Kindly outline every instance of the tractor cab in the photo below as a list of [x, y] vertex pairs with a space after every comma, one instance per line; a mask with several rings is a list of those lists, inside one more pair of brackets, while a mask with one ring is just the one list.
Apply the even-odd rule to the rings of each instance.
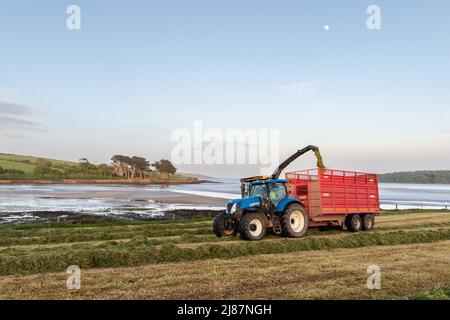
[[279, 207], [280, 202], [287, 200], [287, 190], [285, 184], [288, 180], [280, 179], [268, 179], [265, 177], [255, 177], [251, 178], [242, 179], [241, 184], [242, 198], [229, 201], [227, 207], [226, 215], [230, 216], [231, 215], [238, 217], [249, 211], [262, 211], [269, 219], [276, 212], [283, 209]]
[[270, 211], [274, 211], [281, 200], [287, 197], [287, 190], [285, 184], [288, 180], [278, 179], [269, 179], [271, 180], [259, 181], [250, 183], [249, 192], [249, 198], [259, 196], [262, 200], [263, 204], [265, 201], [267, 204], [266, 208], [273, 209]]

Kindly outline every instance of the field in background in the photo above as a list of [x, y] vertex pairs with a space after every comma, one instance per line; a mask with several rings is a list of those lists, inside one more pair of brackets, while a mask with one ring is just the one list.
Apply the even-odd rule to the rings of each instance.
[[[0, 298], [29, 298], [68, 299], [74, 298], [155, 299], [330, 299], [449, 298], [450, 276], [450, 212], [435, 211], [379, 216], [375, 231], [354, 234], [344, 231], [309, 231], [306, 237], [299, 239], [286, 239], [271, 235], [261, 242], [246, 242], [236, 238], [218, 239], [211, 234], [211, 220], [125, 223], [116, 221], [87, 224], [64, 224], [5, 226], [0, 228]], [[82, 290], [67, 290], [65, 269], [72, 264], [82, 267]], [[382, 287], [379, 291], [366, 289], [367, 267], [372, 264], [379, 265], [382, 273]]]
[[[0, 166], [4, 169], [12, 169], [24, 171], [25, 173], [29, 174], [33, 173], [33, 169], [35, 168], [36, 163], [39, 158], [38, 157], [28, 156], [17, 155], [5, 154], [0, 153]], [[76, 164], [75, 162], [58, 160], [42, 158], [50, 161], [55, 164], [65, 164], [72, 165]]]

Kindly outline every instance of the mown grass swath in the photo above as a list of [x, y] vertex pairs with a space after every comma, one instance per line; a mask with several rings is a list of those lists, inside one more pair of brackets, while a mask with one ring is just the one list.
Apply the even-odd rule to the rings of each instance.
[[139, 235], [149, 238], [154, 237], [165, 237], [185, 235], [189, 235], [210, 234], [212, 229], [208, 226], [191, 229], [187, 228], [170, 228], [165, 230], [161, 230], [149, 228], [150, 229], [120, 230], [116, 231], [106, 230], [76, 230], [79, 232], [61, 233], [56, 233], [41, 234], [32, 236], [30, 235], [25, 236], [1, 235], [0, 238], [0, 246], [24, 245], [41, 244], [62, 243], [81, 242], [105, 240], [112, 240], [129, 239]]
[[220, 258], [232, 258], [251, 255], [284, 253], [313, 250], [323, 250], [339, 248], [353, 248], [384, 245], [396, 245], [431, 242], [442, 240], [450, 240], [450, 229], [440, 229], [438, 230], [422, 230], [405, 232], [401, 231], [377, 233], [378, 232], [352, 234], [345, 237], [328, 238], [324, 237], [310, 237], [299, 239], [287, 239], [282, 241], [242, 242], [238, 244], [221, 245], [207, 244], [192, 248], [186, 248], [167, 243], [161, 245], [145, 238], [140, 236], [126, 242], [109, 241], [99, 245], [75, 244], [71, 246], [50, 248], [7, 248], [0, 251], [0, 274], [21, 274], [58, 271], [64, 271], [67, 266], [74, 264], [84, 268], [133, 266], [146, 264]]

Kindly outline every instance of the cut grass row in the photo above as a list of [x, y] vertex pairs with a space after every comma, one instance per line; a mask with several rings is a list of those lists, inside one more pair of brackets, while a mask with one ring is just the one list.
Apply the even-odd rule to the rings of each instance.
[[[203, 222], [206, 223], [211, 220], [207, 218], [196, 218], [191, 220], [178, 220], [172, 221], [168, 220], [154, 221], [132, 221], [122, 220], [90, 221], [63, 222], [57, 223], [50, 222], [48, 223], [28, 223], [12, 225], [0, 225], [0, 237], [3, 233], [15, 230], [37, 230], [41, 229], [45, 230], [52, 229], [82, 229], [91, 228], [114, 227], [135, 227], [149, 225], [160, 226], [168, 229], [172, 225], [185, 225], [195, 223], [199, 223]], [[405, 217], [404, 215], [414, 214], [418, 217], [429, 217], [430, 215], [437, 214], [450, 215], [450, 211], [440, 210], [409, 209], [407, 210], [383, 210], [380, 217], [377, 218], [377, 220], [383, 217]]]
[[0, 239], [4, 238], [25, 237], [32, 237], [61, 236], [83, 235], [105, 233], [113, 233], [142, 232], [147, 231], [155, 233], [176, 230], [176, 231], [197, 229], [211, 226], [211, 221], [196, 221], [198, 222], [165, 224], [150, 222], [145, 223], [147, 224], [142, 224], [119, 226], [113, 226], [91, 227], [67, 229], [63, 228], [50, 228], [42, 229], [40, 228], [23, 230], [9, 229], [5, 228], [0, 230]]
[[[44, 230], [47, 232], [26, 232], [24, 236], [19, 236], [14, 232], [4, 234], [0, 234], [0, 247], [15, 246], [58, 244], [115, 240], [126, 240], [139, 237], [146, 238], [153, 244], [160, 245], [167, 243], [171, 243], [175, 244], [184, 243], [219, 242], [238, 240], [240, 238], [217, 238], [211, 234], [211, 221], [201, 222], [181, 225], [173, 224], [163, 228], [157, 226], [147, 225], [136, 226], [135, 228], [95, 228], [84, 230], [80, 229], [76, 230], [64, 230], [69, 232], [62, 232], [58, 229], [54, 230]], [[450, 222], [437, 223], [415, 224], [400, 226], [381, 226], [376, 229], [379, 231], [408, 230], [430, 228], [441, 228], [450, 227]], [[340, 231], [335, 230], [325, 231], [319, 231], [312, 229], [308, 231], [307, 236], [318, 235], [323, 236], [327, 236], [335, 234], [345, 234]], [[265, 238], [271, 239], [270, 235]], [[279, 236], [275, 238], [282, 240]]]
[[277, 241], [245, 242], [224, 246], [213, 244], [207, 244], [192, 248], [179, 247], [173, 244], [164, 244], [160, 246], [156, 246], [149, 240], [140, 237], [124, 242], [112, 241], [97, 245], [80, 244], [66, 247], [26, 249], [15, 248], [3, 249], [0, 256], [0, 274], [4, 275], [13, 274], [26, 274], [63, 271], [70, 265], [74, 264], [84, 268], [115, 267], [132, 266], [168, 262], [189, 261], [220, 258], [225, 259], [264, 254], [275, 254], [314, 250], [326, 250], [340, 248], [356, 248], [373, 246], [396, 245], [419, 243], [426, 243], [444, 240], [450, 240], [450, 229], [440, 229], [438, 230], [422, 230], [405, 232], [401, 231], [377, 233], [358, 233], [343, 237], [330, 238], [324, 237], [310, 237]]
[[90, 228], [113, 227], [121, 227], [125, 226], [130, 227], [144, 225], [159, 225], [163, 226], [178, 225], [182, 225], [203, 222], [211, 220], [207, 218], [195, 218], [190, 220], [161, 220], [143, 221], [115, 220], [93, 221], [83, 221], [63, 222], [57, 223], [53, 222], [43, 223], [31, 223], [0, 225], [0, 232], [7, 230], [25, 230], [48, 229], [74, 229], [83, 228], [81, 229]]
[[[128, 237], [129, 234], [109, 235], [109, 234], [104, 237], [101, 235], [95, 238], [93, 236], [69, 237], [62, 238], [58, 237], [28, 238], [22, 238], [0, 239], [0, 253], [9, 248], [33, 249], [39, 247], [43, 248], [47, 247], [68, 246], [80, 244], [100, 244], [111, 240], [115, 241], [140, 240], [145, 240], [147, 244], [152, 245], [175, 244], [183, 244], [187, 245], [192, 244], [241, 242], [240, 236], [232, 237], [225, 237], [219, 238], [212, 234], [211, 227], [210, 228], [189, 230], [187, 234], [185, 229], [174, 236], [170, 236], [148, 237], [148, 232], [138, 233], [134, 233]], [[329, 231], [309, 231], [304, 237], [315, 236], [326, 236], [339, 235], [346, 236], [350, 233], [334, 230]], [[286, 239], [278, 235], [270, 234], [266, 234], [264, 241], [281, 241]]]
[[[154, 238], [162, 238], [171, 237], [176, 239], [153, 239], [154, 244], [163, 244], [165, 240], [169, 243], [182, 243], [179, 238], [184, 238], [186, 243], [216, 242], [230, 239], [215, 239], [211, 233], [211, 220], [203, 219], [202, 220], [184, 221], [131, 222], [125, 223], [121, 221], [115, 222], [101, 222], [97, 225], [90, 223], [82, 227], [77, 223], [73, 229], [69, 228], [70, 223], [63, 223], [64, 227], [60, 227], [59, 224], [50, 224], [56, 227], [42, 227], [43, 224], [30, 224], [24, 229], [17, 229], [17, 225], [10, 228], [0, 226], [0, 246], [22, 246], [27, 245], [66, 244], [82, 242], [93, 242], [113, 240], [125, 240], [137, 237]], [[446, 227], [450, 226], [450, 213], [428, 213], [411, 215], [378, 217], [376, 231], [404, 230]], [[312, 229], [308, 231], [308, 235], [327, 235], [336, 233], [340, 231], [317, 232]]]
[[35, 237], [0, 237], [0, 246], [17, 246], [24, 245], [47, 244], [81, 242], [113, 240], [130, 239], [140, 236], [144, 238], [165, 237], [181, 236], [194, 235], [211, 234], [211, 226], [206, 227], [202, 227], [191, 229], [184, 228], [180, 229], [154, 230], [138, 230], [100, 231], [87, 233], [67, 234], [50, 234], [45, 236]]

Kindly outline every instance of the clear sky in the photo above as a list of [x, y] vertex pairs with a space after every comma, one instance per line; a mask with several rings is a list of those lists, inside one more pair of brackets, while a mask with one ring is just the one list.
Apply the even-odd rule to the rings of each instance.
[[[327, 1], [202, 0], [126, 1], [77, 0], [5, 1], [0, 2], [0, 152], [37, 155], [72, 160], [86, 157], [93, 162], [107, 162], [112, 154], [141, 155], [153, 160], [170, 157], [172, 131], [179, 128], [191, 129], [195, 120], [201, 120], [207, 128], [272, 128], [280, 130], [280, 152], [283, 157], [308, 144], [319, 145], [329, 167], [381, 172], [420, 169], [450, 169], [450, 1], [357, 0]], [[241, 167], [196, 166], [181, 169], [219, 176], [239, 176], [248, 173]], [[81, 30], [66, 29], [67, 7], [76, 3], [81, 9]], [[381, 8], [381, 30], [368, 30], [366, 8], [373, 3]], [[298, 167], [313, 165], [310, 157]]]

